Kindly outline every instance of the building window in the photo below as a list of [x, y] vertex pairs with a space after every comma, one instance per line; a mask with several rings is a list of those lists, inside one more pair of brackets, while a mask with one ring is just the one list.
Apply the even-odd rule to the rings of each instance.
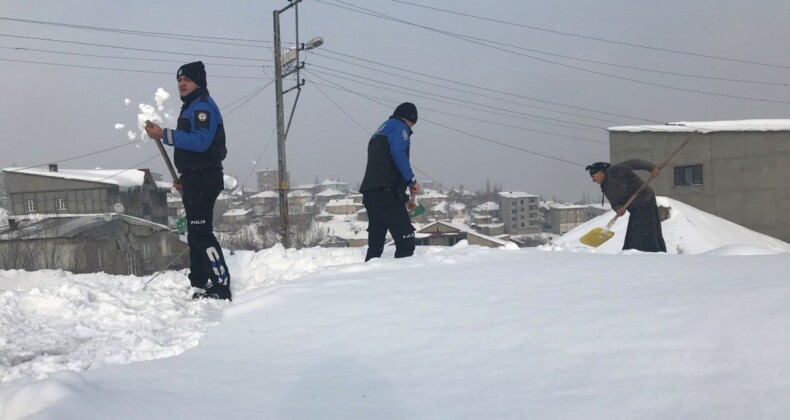
[[134, 252], [130, 251], [131, 252], [127, 252], [125, 261], [126, 265], [126, 274], [132, 275], [136, 275], [137, 271], [136, 256]]
[[35, 212], [36, 210], [35, 200], [26, 200], [25, 203], [25, 211], [28, 212]]
[[58, 198], [57, 200], [56, 198], [56, 209], [59, 211], [64, 211], [68, 210], [68, 203], [66, 199], [62, 198]]
[[520, 224], [523, 229], [525, 227], [525, 223], [523, 222]]
[[107, 267], [106, 253], [104, 249], [97, 249], [97, 265], [100, 270], [105, 270]]
[[698, 165], [678, 166], [674, 168], [674, 186], [696, 186], [703, 185], [703, 169], [701, 164]]
[[151, 207], [150, 203], [143, 203], [143, 215], [151, 215]]
[[148, 244], [142, 243], [141, 246], [142, 259], [144, 262], [148, 262], [151, 260], [150, 245]]
[[523, 199], [521, 199], [520, 202], [521, 205], [524, 205], [525, 204]]
[[510, 210], [512, 211], [511, 212], [512, 214], [516, 214], [517, 210], [514, 208]]

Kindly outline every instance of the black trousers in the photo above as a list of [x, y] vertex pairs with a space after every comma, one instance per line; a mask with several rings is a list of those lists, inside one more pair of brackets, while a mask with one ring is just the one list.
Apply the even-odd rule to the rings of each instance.
[[637, 207], [629, 208], [629, 220], [624, 243], [623, 250], [634, 249], [646, 252], [667, 252], [666, 247], [662, 232], [661, 222], [655, 197]]
[[230, 276], [221, 247], [213, 232], [213, 215], [216, 199], [224, 187], [222, 170], [215, 169], [187, 171], [181, 174], [182, 199], [186, 213], [187, 223], [188, 243], [190, 251], [190, 272], [189, 277], [192, 287], [206, 288], [208, 293], [215, 293], [221, 298], [230, 298]]
[[401, 201], [397, 192], [390, 190], [378, 190], [363, 193], [363, 203], [367, 211], [369, 221], [368, 232], [368, 249], [365, 261], [375, 258], [379, 258], [383, 252], [387, 230], [391, 234], [396, 246], [395, 258], [409, 257], [414, 254], [415, 246], [414, 229], [409, 218], [405, 203]]

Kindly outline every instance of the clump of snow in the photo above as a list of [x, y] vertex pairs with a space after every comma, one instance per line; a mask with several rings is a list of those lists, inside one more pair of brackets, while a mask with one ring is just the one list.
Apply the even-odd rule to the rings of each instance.
[[224, 188], [230, 190], [231, 190], [235, 189], [238, 184], [238, 180], [235, 178], [229, 175], [224, 175]]
[[157, 105], [157, 110], [161, 112], [162, 111], [164, 111], [164, 102], [168, 100], [169, 99], [171, 95], [166, 91], [162, 88], [160, 88], [162, 87], [158, 88], [154, 95], [155, 101]]
[[124, 103], [127, 107], [128, 106], [133, 102], [128, 98], [125, 98], [127, 99], [124, 99]]
[[116, 130], [121, 130], [125, 128], [125, 126], [124, 124], [116, 123], [118, 124], [114, 124], [116, 125], [114, 126]]

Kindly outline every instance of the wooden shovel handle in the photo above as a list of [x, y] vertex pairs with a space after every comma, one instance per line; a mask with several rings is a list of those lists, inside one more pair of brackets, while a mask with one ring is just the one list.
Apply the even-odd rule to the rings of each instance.
[[[161, 154], [172, 177], [174, 183], [180, 183], [180, 180], [176, 172], [166, 151], [160, 139], [153, 139], [158, 148]], [[150, 120], [146, 120], [146, 127], [153, 124]]]

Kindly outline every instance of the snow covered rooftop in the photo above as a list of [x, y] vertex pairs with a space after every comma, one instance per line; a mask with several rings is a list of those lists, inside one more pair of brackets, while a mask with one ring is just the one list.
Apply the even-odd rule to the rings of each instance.
[[348, 206], [356, 206], [357, 204], [351, 199], [338, 199], [334, 200], [329, 200], [326, 205], [326, 207]]
[[231, 209], [222, 214], [225, 216], [231, 217], [238, 216], [244, 216], [251, 213], [253, 211], [249, 209]]
[[540, 196], [536, 195], [535, 195], [524, 192], [515, 192], [509, 191], [507, 192], [501, 192], [498, 194], [502, 197], [509, 198], [536, 198]]
[[12, 172], [46, 177], [113, 184], [125, 189], [143, 186], [145, 176], [145, 172], [138, 169], [102, 169], [88, 170], [60, 169], [54, 172], [43, 168], [5, 168], [3, 172]]
[[27, 222], [20, 224], [20, 228], [0, 234], [0, 239], [6, 240], [21, 239], [37, 239], [70, 238], [75, 237], [86, 230], [112, 221], [120, 218], [133, 225], [148, 226], [157, 231], [171, 230], [166, 226], [129, 215], [108, 213], [109, 214], [67, 215], [55, 217], [43, 217], [39, 215], [29, 218]]
[[345, 196], [345, 193], [342, 192], [331, 188], [316, 194], [316, 196], [326, 197], [337, 196]]
[[273, 191], [263, 191], [251, 196], [250, 198], [279, 198], [279, 194], [277, 192]]
[[753, 131], [790, 131], [790, 119], [755, 119], [753, 120], [715, 121], [701, 122], [672, 122], [665, 125], [647, 125], [625, 126], [618, 126], [607, 128], [611, 132], [689, 132], [698, 131], [707, 133], [712, 132]]
[[348, 183], [343, 182], [339, 180], [325, 179], [320, 184], [321, 186], [334, 185], [348, 185]]
[[498, 204], [493, 202], [486, 202], [474, 208], [473, 211], [492, 211], [499, 210], [500, 208]]
[[288, 197], [312, 197], [312, 194], [303, 190], [294, 190], [288, 193]]

